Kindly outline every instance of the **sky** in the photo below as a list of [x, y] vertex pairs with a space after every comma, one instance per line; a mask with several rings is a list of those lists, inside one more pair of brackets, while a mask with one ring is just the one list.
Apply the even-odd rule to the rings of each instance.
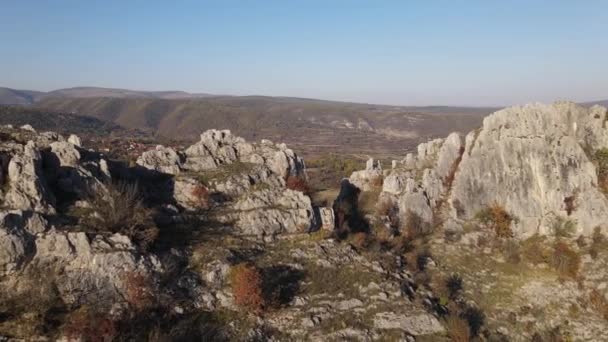
[[230, 1], [136, 1], [0, 0], [0, 86], [47, 91], [59, 88], [82, 86], [114, 87], [141, 90], [179, 90], [217, 94], [290, 96], [397, 105], [508, 105], [533, 101], [550, 102], [560, 99], [587, 101], [608, 98], [608, 1], [533, 1], [433, 1], [334, 0]]

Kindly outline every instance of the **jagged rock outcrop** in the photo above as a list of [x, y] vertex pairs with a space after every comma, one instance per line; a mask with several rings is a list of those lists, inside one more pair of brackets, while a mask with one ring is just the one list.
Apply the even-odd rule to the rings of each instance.
[[[605, 128], [606, 109], [598, 106], [589, 109], [569, 102], [562, 102], [551, 105], [535, 104], [504, 109], [485, 118], [481, 130], [468, 134], [466, 149], [454, 180], [450, 201], [458, 218], [471, 218], [480, 210], [491, 203], [497, 203], [517, 217], [516, 234], [521, 236], [549, 232], [550, 219], [556, 215], [576, 220], [578, 229], [577, 234], [590, 234], [596, 226], [604, 226], [608, 219], [608, 201], [598, 186], [597, 170], [590, 157], [600, 148], [608, 147], [608, 132]], [[566, 205], [567, 197], [575, 201], [571, 213]]]
[[[445, 139], [436, 139], [418, 146], [417, 155], [409, 154], [401, 161], [394, 162], [391, 170], [384, 175], [381, 198], [394, 200], [403, 218], [409, 212], [414, 212], [430, 223], [440, 203], [446, 203], [445, 209], [454, 222], [473, 219], [478, 212], [493, 204], [500, 205], [516, 218], [513, 222], [512, 230], [516, 236], [523, 237], [538, 233], [549, 234], [552, 220], [557, 216], [574, 220], [578, 224], [576, 234], [590, 234], [596, 226], [604, 226], [608, 219], [608, 202], [598, 185], [598, 170], [592, 158], [597, 150], [608, 147], [608, 131], [605, 127], [607, 109], [597, 106], [587, 108], [568, 102], [559, 102], [552, 105], [532, 104], [504, 109], [485, 118], [481, 128], [469, 133], [464, 140], [458, 133], [451, 134]], [[367, 182], [358, 182], [370, 169], [353, 173], [350, 180], [363, 190], [370, 190]]]
[[4, 196], [5, 203], [8, 207], [16, 209], [31, 210], [46, 213], [53, 213], [55, 210], [53, 206], [55, 199], [53, 195], [50, 191], [42, 170], [42, 155], [31, 140], [18, 152], [12, 156], [8, 165], [8, 189]]
[[161, 146], [157, 146], [155, 150], [146, 152], [137, 160], [137, 164], [149, 169], [176, 175], [183, 171], [197, 172], [215, 169], [223, 165], [239, 162], [265, 165], [276, 174], [284, 178], [290, 175], [295, 176], [304, 176], [304, 161], [284, 144], [275, 144], [267, 140], [263, 140], [258, 144], [247, 143], [243, 138], [234, 136], [229, 130], [209, 130], [201, 134], [200, 141], [189, 147], [184, 152], [177, 152], [172, 149]]
[[369, 158], [366, 163], [366, 170], [356, 171], [349, 177], [349, 181], [354, 185], [363, 191], [368, 191], [374, 188], [378, 188], [382, 185], [382, 181], [383, 173], [380, 161]]

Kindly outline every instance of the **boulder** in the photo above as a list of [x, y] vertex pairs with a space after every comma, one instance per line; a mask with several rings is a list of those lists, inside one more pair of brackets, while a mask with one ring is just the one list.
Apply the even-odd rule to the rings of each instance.
[[160, 172], [174, 175], [180, 172], [182, 164], [182, 158], [176, 151], [171, 148], [160, 145], [157, 145], [154, 150], [144, 152], [136, 161], [137, 164], [148, 169]]

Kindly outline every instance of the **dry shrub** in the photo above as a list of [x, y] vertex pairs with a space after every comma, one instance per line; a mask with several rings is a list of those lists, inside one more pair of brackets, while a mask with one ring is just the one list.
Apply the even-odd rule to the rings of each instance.
[[448, 334], [452, 342], [469, 342], [471, 339], [471, 334], [468, 322], [464, 319], [457, 316], [449, 316], [446, 322]]
[[259, 314], [264, 310], [266, 303], [263, 293], [263, 278], [259, 269], [253, 265], [246, 263], [243, 263], [233, 266], [230, 272], [230, 279], [235, 302], [238, 305], [253, 311], [254, 313]]
[[406, 234], [409, 238], [414, 239], [421, 238], [428, 235], [432, 232], [432, 227], [429, 223], [424, 221], [416, 212], [408, 211], [404, 222], [402, 227]]
[[300, 176], [293, 176], [291, 175], [286, 178], [286, 187], [289, 189], [302, 192], [306, 194], [310, 194], [311, 190], [306, 179], [304, 177]]
[[602, 293], [596, 289], [593, 289], [589, 295], [589, 302], [592, 308], [597, 312], [606, 320], [608, 320], [608, 301]]
[[192, 192], [191, 196], [195, 198], [194, 202], [196, 202], [193, 204], [202, 209], [207, 209], [209, 206], [209, 199], [210, 195], [208, 190], [205, 186], [201, 185], [197, 185], [192, 191]]
[[70, 341], [76, 340], [90, 342], [106, 342], [113, 341], [117, 335], [117, 328], [115, 322], [106, 315], [94, 312], [89, 307], [81, 307], [69, 315], [62, 329], [62, 334]]
[[482, 223], [492, 229], [499, 238], [508, 238], [513, 237], [513, 233], [511, 229], [511, 223], [515, 220], [502, 206], [497, 203], [493, 203], [493, 204], [477, 213], [476, 218]]
[[153, 306], [155, 302], [154, 290], [153, 288], [151, 279], [147, 276], [139, 272], [133, 271], [125, 273], [123, 277], [125, 284], [125, 300], [137, 311], [143, 311]]
[[576, 278], [581, 264], [581, 259], [578, 253], [572, 249], [570, 247], [568, 244], [562, 241], [558, 241], [555, 245], [551, 259], [551, 264], [558, 272], [562, 277]]
[[146, 208], [139, 193], [137, 184], [132, 184], [120, 182], [106, 184], [106, 191], [99, 189], [90, 192], [90, 201], [95, 212], [94, 214], [87, 217], [83, 220], [83, 224], [93, 230], [99, 232], [118, 233], [126, 235], [138, 245], [144, 251], [157, 239], [159, 231], [154, 222], [151, 209]]

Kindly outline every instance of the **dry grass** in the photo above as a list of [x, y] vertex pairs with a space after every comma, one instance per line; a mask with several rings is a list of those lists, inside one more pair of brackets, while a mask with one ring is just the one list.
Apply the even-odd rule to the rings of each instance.
[[263, 293], [263, 280], [261, 272], [253, 265], [245, 263], [242, 263], [232, 267], [230, 271], [230, 280], [235, 302], [238, 305], [250, 310], [258, 315], [264, 310], [266, 303]]

